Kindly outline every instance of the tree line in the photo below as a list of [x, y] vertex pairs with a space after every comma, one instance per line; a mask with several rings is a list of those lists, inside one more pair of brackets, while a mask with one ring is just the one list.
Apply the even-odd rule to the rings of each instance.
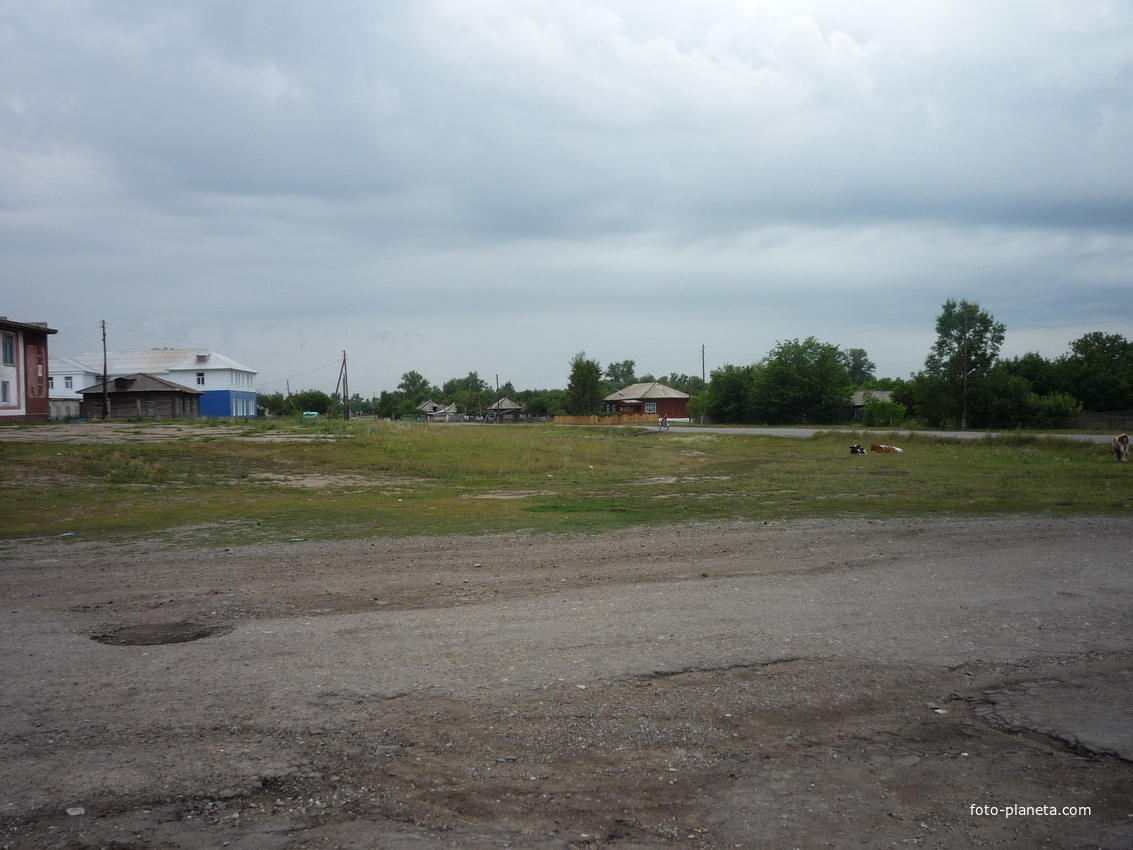
[[[391, 419], [414, 418], [422, 415], [419, 406], [428, 401], [454, 406], [459, 414], [472, 418], [482, 418], [487, 410], [501, 398], [507, 398], [522, 405], [527, 414], [534, 417], [548, 417], [580, 411], [600, 412], [602, 398], [630, 384], [657, 381], [693, 394], [703, 392], [703, 380], [699, 377], [676, 373], [656, 377], [652, 374], [636, 375], [636, 362], [629, 359], [609, 364], [604, 370], [597, 361], [587, 361], [583, 352], [572, 359], [572, 381], [575, 361], [584, 362], [585, 389], [574, 382], [565, 389], [535, 389], [517, 390], [510, 380], [494, 388], [473, 371], [465, 377], [450, 379], [438, 387], [418, 372], [412, 370], [403, 374], [395, 390], [382, 392], [372, 399], [353, 394], [349, 400], [351, 415], [372, 415]], [[287, 396], [281, 393], [260, 394], [259, 404], [268, 414], [284, 416], [310, 411], [326, 415], [342, 415], [342, 400], [339, 393], [330, 394], [317, 390], [305, 390]]]
[[[520, 403], [531, 417], [602, 414], [604, 398], [628, 385], [657, 381], [690, 394], [691, 417], [717, 423], [784, 425], [845, 423], [853, 418], [853, 392], [866, 392], [860, 417], [864, 426], [894, 427], [910, 419], [929, 427], [995, 429], [1064, 427], [1069, 419], [1085, 412], [1133, 410], [1133, 344], [1120, 335], [1091, 332], [1071, 342], [1069, 351], [1051, 361], [1034, 352], [1007, 360], [999, 356], [1007, 328], [973, 301], [948, 299], [936, 320], [936, 337], [920, 371], [906, 379], [877, 377], [875, 365], [863, 348], [842, 349], [814, 338], [779, 341], [763, 359], [749, 365], [726, 364], [712, 371], [706, 388], [700, 376], [636, 374], [636, 361], [629, 359], [602, 365], [581, 351], [571, 359], [566, 388], [517, 390], [510, 381], [493, 388], [474, 371], [436, 386], [415, 370], [403, 374], [396, 389], [367, 400], [356, 394], [349, 399], [351, 414], [398, 418], [421, 416], [419, 406], [427, 400], [453, 406], [462, 415], [479, 419], [501, 397]], [[286, 415], [308, 410], [331, 415], [342, 410], [342, 398], [308, 389], [285, 398], [281, 393], [260, 395], [260, 404], [269, 414]], [[889, 398], [870, 395], [870, 391], [888, 391]]]
[[[867, 426], [896, 426], [910, 418], [925, 426], [987, 429], [1058, 428], [1084, 412], [1133, 410], [1133, 344], [1120, 335], [1091, 332], [1070, 343], [1070, 351], [1050, 361], [1035, 352], [1009, 359], [999, 357], [1007, 328], [976, 303], [948, 299], [936, 321], [936, 339], [926, 357], [922, 370], [906, 379], [878, 378], [863, 349], [842, 350], [812, 338], [780, 342], [765, 359], [749, 366], [726, 365], [712, 372], [708, 388], [707, 415], [712, 421], [757, 424], [836, 424], [850, 418], [852, 393], [866, 391], [861, 423]], [[889, 400], [869, 395], [869, 390], [889, 391]]]

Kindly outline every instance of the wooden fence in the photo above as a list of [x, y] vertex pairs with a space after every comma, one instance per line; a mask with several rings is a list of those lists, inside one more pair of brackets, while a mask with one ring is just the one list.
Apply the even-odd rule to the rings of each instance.
[[649, 427], [657, 427], [660, 417], [656, 414], [639, 414], [637, 415], [573, 416], [555, 415], [554, 424], [581, 425], [603, 425], [607, 426], [624, 425], [635, 425]]

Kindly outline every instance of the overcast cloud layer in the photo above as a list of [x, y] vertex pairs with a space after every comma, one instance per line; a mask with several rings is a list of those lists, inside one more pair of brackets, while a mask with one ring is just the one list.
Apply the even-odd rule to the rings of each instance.
[[208, 345], [259, 371], [261, 391], [333, 387], [345, 349], [354, 393], [381, 392], [413, 368], [437, 384], [472, 371], [522, 388], [565, 387], [571, 356], [582, 349], [603, 364], [633, 358], [640, 372], [700, 374], [702, 344], [708, 367], [755, 362], [780, 340], [806, 337], [867, 351], [882, 376], [903, 377], [922, 368], [945, 299], [974, 299], [1008, 327], [1004, 354], [1061, 355], [1072, 339], [1094, 330], [1133, 336], [1133, 6], [1125, 2], [1030, 0], [801, 0], [797, 2], [520, 0], [84, 2], [40, 0], [0, 5], [0, 314], [58, 327], [53, 354], [99, 349], [99, 319], [108, 320], [111, 349]]

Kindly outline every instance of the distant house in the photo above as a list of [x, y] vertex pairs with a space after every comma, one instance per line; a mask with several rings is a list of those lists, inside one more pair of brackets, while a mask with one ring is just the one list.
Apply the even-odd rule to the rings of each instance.
[[689, 420], [688, 404], [690, 395], [657, 382], [632, 384], [604, 398], [604, 408], [606, 412], [627, 415], [636, 415], [661, 416], [667, 413], [669, 420]]
[[868, 389], [856, 391], [852, 394], [851, 401], [853, 412], [853, 420], [858, 421], [863, 418], [865, 404], [868, 399], [872, 397], [882, 402], [887, 402], [891, 401], [892, 392], [890, 391]]
[[443, 422], [460, 421], [461, 417], [457, 411], [455, 404], [447, 405], [430, 400], [428, 400], [419, 405], [417, 409], [426, 416], [429, 421], [438, 421]]
[[[110, 379], [141, 374], [160, 378], [181, 386], [195, 388], [199, 393], [199, 415], [209, 417], [242, 418], [255, 417], [257, 410], [256, 372], [223, 355], [207, 349], [153, 349], [139, 352], [107, 352], [106, 357], [107, 375]], [[102, 383], [104, 353], [100, 351], [63, 357], [51, 357], [52, 406], [61, 411], [66, 409], [66, 402], [79, 400], [81, 390]]]
[[516, 422], [523, 418], [523, 406], [505, 397], [500, 399], [488, 408], [485, 415], [485, 422], [489, 423], [510, 421], [511, 422]]
[[109, 402], [109, 418], [182, 419], [194, 419], [200, 417], [200, 402], [204, 392], [155, 376], [140, 373], [107, 380], [105, 394], [102, 382], [80, 390], [80, 414], [84, 419], [103, 419], [104, 399]]
[[58, 332], [41, 322], [21, 323], [0, 316], [0, 419], [0, 423], [47, 421], [50, 412], [48, 336]]

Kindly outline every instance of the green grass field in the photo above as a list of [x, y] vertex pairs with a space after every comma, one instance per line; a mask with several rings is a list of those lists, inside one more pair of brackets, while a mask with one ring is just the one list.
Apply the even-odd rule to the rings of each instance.
[[[903, 446], [904, 454], [850, 456], [849, 444], [879, 442], [879, 438], [839, 430], [806, 439], [624, 428], [555, 427], [550, 425], [448, 426], [364, 421], [307, 426], [291, 423], [220, 427], [170, 442], [86, 445], [46, 442], [0, 442], [0, 537], [8, 539], [72, 534], [78, 539], [123, 540], [158, 537], [186, 545], [424, 534], [604, 530], [634, 525], [825, 518], [1099, 514], [1128, 515], [1133, 496], [1133, 467], [1114, 463], [1106, 445], [1021, 435], [979, 440], [944, 439], [918, 435], [881, 440]], [[291, 435], [316, 439], [285, 441]]]

